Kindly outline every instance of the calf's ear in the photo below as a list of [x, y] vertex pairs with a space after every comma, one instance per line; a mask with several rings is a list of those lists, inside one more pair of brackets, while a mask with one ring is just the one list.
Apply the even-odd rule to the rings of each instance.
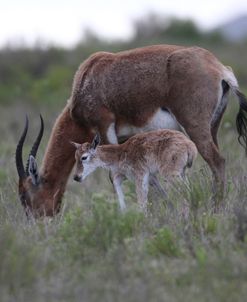
[[77, 149], [79, 149], [81, 145], [81, 144], [73, 142], [74, 141], [70, 141], [71, 146], [72, 145]]
[[98, 148], [97, 147], [100, 143], [100, 137], [99, 133], [96, 133], [96, 134], [91, 144], [91, 148], [94, 149]]

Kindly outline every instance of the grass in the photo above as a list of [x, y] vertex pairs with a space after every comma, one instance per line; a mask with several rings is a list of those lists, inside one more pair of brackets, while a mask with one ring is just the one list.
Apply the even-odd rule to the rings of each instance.
[[[23, 121], [18, 122], [20, 113], [16, 107], [2, 107], [0, 123], [3, 143], [0, 147], [0, 296], [0, 302], [15, 301], [127, 301], [131, 302], [146, 301], [245, 301], [247, 294], [247, 205], [246, 162], [243, 149], [238, 145], [234, 122], [236, 106], [233, 102], [226, 114], [220, 133], [220, 144], [227, 161], [227, 190], [223, 207], [218, 215], [212, 212], [210, 173], [203, 161], [199, 158], [190, 172], [189, 187], [178, 183], [169, 191], [169, 200], [173, 205], [173, 209], [151, 189], [149, 198], [150, 202], [147, 218], [137, 208], [133, 184], [126, 182], [125, 188], [128, 210], [123, 215], [119, 212], [115, 195], [105, 173], [101, 171], [88, 178], [83, 186], [70, 182], [64, 200], [62, 212], [56, 218], [33, 221], [27, 221], [17, 197], [17, 181], [13, 158], [16, 141], [22, 127]], [[25, 155], [38, 128], [38, 115], [35, 108], [31, 115], [37, 117], [31, 120], [32, 126], [25, 150]], [[42, 158], [45, 145], [51, 126], [51, 122], [46, 127], [46, 136], [40, 150], [38, 159]], [[51, 112], [45, 116], [45, 121], [54, 120], [55, 115]], [[30, 112], [32, 108], [25, 108]]]

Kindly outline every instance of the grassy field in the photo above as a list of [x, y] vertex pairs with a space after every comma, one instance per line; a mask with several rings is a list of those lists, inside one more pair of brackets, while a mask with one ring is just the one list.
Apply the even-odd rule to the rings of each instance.
[[[114, 52], [150, 44], [166, 44], [197, 45], [209, 49], [226, 65], [230, 65], [236, 74], [241, 87], [245, 86], [244, 94], [247, 94], [246, 52], [247, 42], [233, 43], [225, 40], [216, 32], [203, 32], [188, 20], [174, 20], [167, 28], [149, 18], [143, 24], [143, 16], [134, 26], [134, 36], [128, 41], [106, 41], [91, 32], [72, 49], [41, 45], [30, 49], [24, 46], [16, 49], [7, 47], [0, 50], [0, 131], [1, 135], [0, 154], [0, 302], [44, 302], [96, 301], [117, 302], [187, 301], [191, 302], [212, 301], [245, 301], [247, 296], [247, 161], [242, 147], [238, 144], [235, 123], [238, 106], [236, 100], [231, 100], [224, 117], [220, 132], [220, 145], [227, 162], [227, 186], [225, 198], [221, 211], [217, 214], [212, 212], [210, 172], [201, 158], [197, 159], [189, 174], [190, 188], [177, 184], [170, 190], [168, 200], [163, 200], [154, 190], [150, 189], [148, 218], [138, 211], [133, 184], [126, 182], [124, 186], [128, 210], [124, 215], [119, 213], [117, 201], [106, 172], [98, 171], [89, 177], [82, 186], [70, 180], [64, 199], [61, 213], [53, 219], [27, 221], [17, 194], [17, 176], [14, 159], [16, 144], [24, 125], [25, 113], [30, 116], [30, 128], [24, 150], [26, 158], [39, 128], [39, 113], [43, 114], [45, 121], [45, 134], [37, 158], [40, 165], [52, 125], [69, 96], [74, 73], [80, 63], [92, 53], [101, 50]], [[168, 201], [174, 205], [173, 209], [167, 206]]]
[[29, 112], [32, 125], [24, 151], [26, 156], [39, 126], [38, 112], [43, 112], [46, 124], [45, 137], [38, 155], [38, 163], [41, 161], [49, 134], [59, 108], [46, 112], [42, 106], [34, 108], [29, 105], [15, 106], [2, 106], [0, 113], [1, 140], [0, 157], [0, 301], [38, 301], [126, 301], [130, 302], [149, 301], [245, 301], [247, 294], [247, 210], [246, 161], [244, 151], [237, 142], [237, 136], [235, 128], [235, 117], [237, 110], [237, 102], [232, 100], [224, 118], [220, 132], [220, 143], [222, 151], [227, 160], [227, 192], [221, 212], [215, 215], [212, 210], [210, 187], [210, 173], [204, 162], [199, 158], [190, 172], [190, 189], [185, 188], [182, 184], [177, 184], [169, 191], [169, 200], [174, 204], [174, 209], [167, 208], [167, 201], [159, 197], [155, 191], [151, 190], [148, 217], [144, 217], [137, 209], [133, 183], [125, 183], [128, 211], [124, 214], [119, 213], [116, 197], [109, 182], [107, 173], [100, 171], [88, 178], [82, 186], [70, 181], [64, 199], [62, 211], [56, 218], [33, 221], [27, 221], [17, 196], [17, 178], [14, 161], [15, 146], [24, 123], [25, 112]]

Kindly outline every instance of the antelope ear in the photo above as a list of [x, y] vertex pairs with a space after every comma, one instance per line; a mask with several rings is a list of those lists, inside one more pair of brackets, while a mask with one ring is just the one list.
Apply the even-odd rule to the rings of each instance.
[[33, 157], [35, 156], [30, 155], [29, 158], [29, 166], [28, 168], [29, 174], [31, 177], [33, 185], [37, 186], [39, 183], [40, 179], [38, 170], [38, 166], [35, 158]]
[[77, 149], [79, 149], [81, 145], [78, 143], [76, 143], [72, 141], [69, 142]]
[[100, 143], [100, 137], [99, 133], [96, 133], [96, 134], [91, 144], [91, 148], [95, 150]]

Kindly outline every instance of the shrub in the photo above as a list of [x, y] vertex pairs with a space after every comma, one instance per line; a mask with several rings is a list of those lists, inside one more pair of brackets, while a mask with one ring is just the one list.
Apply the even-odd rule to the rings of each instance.
[[177, 242], [175, 237], [173, 233], [168, 227], [165, 227], [160, 229], [154, 237], [154, 238], [147, 242], [147, 247], [149, 252], [153, 255], [163, 254], [167, 256], [174, 257], [176, 257], [180, 255], [180, 250]]
[[93, 197], [91, 211], [88, 213], [83, 212], [78, 208], [68, 213], [65, 217], [64, 222], [61, 227], [59, 234], [59, 238], [64, 244], [64, 251], [66, 255], [70, 255], [73, 257], [85, 257], [89, 260], [94, 254], [102, 255], [108, 252], [109, 249], [115, 244], [123, 244], [125, 239], [133, 237], [137, 230], [141, 227], [143, 219], [143, 214], [138, 212], [130, 211], [123, 213], [120, 212], [117, 205], [106, 201], [104, 196], [99, 194]]

